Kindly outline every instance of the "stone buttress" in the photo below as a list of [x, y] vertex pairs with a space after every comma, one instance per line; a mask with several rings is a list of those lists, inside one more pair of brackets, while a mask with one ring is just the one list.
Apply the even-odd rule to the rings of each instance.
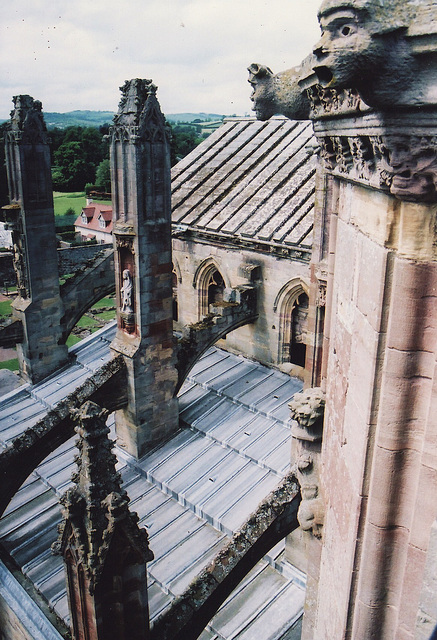
[[14, 315], [21, 322], [23, 329], [22, 341], [17, 347], [21, 375], [25, 380], [36, 383], [66, 364], [68, 357], [68, 347], [62, 343], [62, 321], [64, 310], [60, 294], [49, 146], [48, 136], [41, 109], [41, 103], [26, 95], [14, 96], [14, 109], [11, 113], [11, 122], [5, 134], [5, 143], [10, 205], [3, 208], [4, 217], [12, 232], [15, 273], [17, 277], [17, 297], [13, 304]]
[[128, 407], [118, 412], [116, 418], [117, 433], [127, 450], [136, 457], [140, 457], [178, 429], [178, 410], [177, 399], [173, 397], [177, 380], [174, 357], [172, 306], [171, 204], [170, 164], [168, 131], [156, 97], [156, 88], [150, 80], [135, 79], [126, 82], [122, 89], [122, 99], [110, 133], [114, 231], [114, 244], [118, 331], [111, 348], [115, 354], [121, 353], [125, 357], [128, 373]]

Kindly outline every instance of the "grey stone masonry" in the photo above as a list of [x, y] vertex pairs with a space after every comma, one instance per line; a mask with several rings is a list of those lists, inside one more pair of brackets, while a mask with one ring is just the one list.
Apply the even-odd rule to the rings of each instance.
[[156, 97], [156, 88], [150, 80], [135, 79], [124, 83], [119, 109], [110, 132], [111, 146], [111, 166], [114, 225], [114, 251], [118, 330], [111, 348], [115, 354], [121, 353], [125, 357], [128, 373], [128, 406], [117, 413], [116, 424], [118, 436], [132, 455], [140, 457], [178, 429], [178, 406], [174, 394], [177, 381], [173, 337], [172, 294], [171, 213], [171, 184], [168, 131]]
[[41, 103], [26, 95], [13, 97], [15, 109], [11, 112], [11, 122], [5, 136], [6, 160], [8, 177], [10, 204], [3, 209], [13, 240], [14, 266], [17, 277], [18, 296], [13, 305], [15, 316], [22, 322], [24, 333], [23, 341], [18, 347], [20, 370], [23, 379], [36, 383], [66, 364], [68, 357], [67, 345], [60, 344], [62, 335], [61, 322], [64, 312], [60, 295], [55, 230], [48, 136], [41, 110]]

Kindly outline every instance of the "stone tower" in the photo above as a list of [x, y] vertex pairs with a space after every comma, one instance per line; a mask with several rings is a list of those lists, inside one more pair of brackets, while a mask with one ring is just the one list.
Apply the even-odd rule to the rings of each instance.
[[177, 399], [173, 397], [177, 379], [174, 363], [172, 307], [171, 210], [171, 186], [168, 131], [156, 97], [156, 88], [150, 80], [134, 79], [124, 84], [119, 109], [110, 132], [111, 146], [111, 166], [114, 222], [114, 249], [118, 331], [112, 346], [113, 353], [124, 355], [128, 372], [128, 406], [117, 413], [116, 422], [117, 433], [130, 453], [139, 458], [178, 428], [178, 412]]
[[149, 548], [146, 530], [139, 528], [137, 515], [129, 513], [127, 493], [120, 488], [120, 477], [115, 468], [116, 459], [111, 450], [113, 443], [108, 437], [109, 428], [105, 425], [108, 412], [92, 402], [86, 402], [78, 413], [78, 472], [73, 478], [76, 486], [65, 494], [62, 501], [64, 506], [59, 542], [55, 544], [54, 551], [63, 555], [67, 574], [67, 587], [73, 636], [74, 640], [148, 640], [149, 630], [146, 569], [145, 563], [154, 557]]
[[14, 314], [22, 323], [24, 336], [22, 343], [18, 345], [18, 355], [21, 375], [27, 380], [35, 383], [52, 373], [67, 362], [68, 350], [66, 344], [60, 344], [62, 333], [61, 323], [64, 312], [60, 292], [56, 242], [48, 135], [41, 110], [42, 104], [26, 94], [13, 97], [15, 109], [11, 112], [10, 127], [5, 136], [6, 159], [10, 198], [11, 204], [3, 209], [8, 224], [12, 231], [18, 296], [13, 304]]

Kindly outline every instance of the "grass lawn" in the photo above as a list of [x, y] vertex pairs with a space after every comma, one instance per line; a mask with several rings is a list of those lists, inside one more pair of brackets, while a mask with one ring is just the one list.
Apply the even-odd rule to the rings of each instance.
[[69, 348], [81, 341], [81, 339], [80, 337], [73, 334], [70, 334], [68, 338], [67, 339], [66, 343], [68, 347]]
[[111, 307], [115, 306], [115, 298], [112, 296], [108, 296], [103, 298], [97, 302], [93, 305], [93, 309], [98, 309], [103, 307], [107, 307], [111, 306]]
[[89, 328], [98, 327], [94, 319], [86, 315], [83, 315], [77, 323], [76, 326], [78, 327], [85, 328]]
[[[80, 215], [82, 209], [86, 204], [86, 196], [85, 192], [73, 192], [69, 193], [59, 192], [53, 192], [55, 217], [62, 217], [69, 208], [74, 209], [75, 215], [70, 217], [74, 220], [68, 224], [73, 224], [75, 219]], [[111, 201], [103, 201], [97, 200], [94, 202], [101, 202], [105, 204], [111, 204]], [[60, 223], [57, 219], [56, 224]]]
[[18, 371], [19, 367], [18, 363], [18, 359], [13, 359], [2, 362], [0, 362], [0, 369], [8, 369], [12, 371]]
[[0, 316], [8, 316], [12, 313], [11, 306], [13, 300], [11, 299], [9, 300], [0, 301]]
[[[82, 208], [85, 206], [86, 202], [85, 192], [73, 192], [71, 193], [53, 192], [54, 202], [55, 217], [64, 216], [67, 209], [72, 208], [75, 212], [75, 218], [80, 215]], [[73, 224], [75, 219], [74, 217]]]
[[116, 313], [115, 308], [111, 310], [105, 311], [99, 314], [98, 313], [98, 318], [102, 321], [108, 322], [116, 318]]

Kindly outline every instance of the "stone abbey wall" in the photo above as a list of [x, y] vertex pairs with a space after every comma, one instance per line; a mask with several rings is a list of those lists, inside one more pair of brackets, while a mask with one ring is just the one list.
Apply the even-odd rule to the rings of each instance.
[[243, 254], [239, 251], [204, 243], [177, 238], [173, 239], [173, 261], [178, 280], [177, 289], [179, 318], [175, 328], [197, 322], [199, 318], [202, 272], [214, 265], [220, 272], [227, 288], [251, 284], [256, 285], [258, 300], [258, 318], [256, 322], [237, 329], [228, 335], [222, 346], [264, 363], [276, 365], [280, 364], [281, 318], [283, 311], [283, 299], [289, 291], [296, 290], [296, 294], [309, 289], [309, 266], [307, 262], [292, 261], [288, 259], [248, 250]]

